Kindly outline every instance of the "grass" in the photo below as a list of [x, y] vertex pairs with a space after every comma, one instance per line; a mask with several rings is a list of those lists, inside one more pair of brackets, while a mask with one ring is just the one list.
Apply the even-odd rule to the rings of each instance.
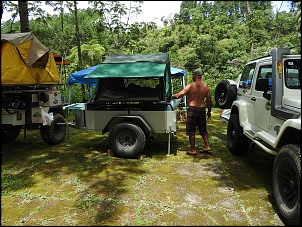
[[[188, 139], [185, 133], [185, 123], [179, 123], [179, 130], [173, 138], [171, 145], [171, 156], [167, 155], [168, 135], [155, 135], [154, 139], [147, 140], [144, 151], [145, 159], [123, 159], [107, 155], [108, 145], [108, 134], [86, 132], [71, 128], [69, 135], [62, 144], [50, 146], [43, 142], [37, 130], [27, 132], [26, 138], [21, 134], [14, 143], [2, 144], [1, 194], [1, 226], [35, 225], [42, 226], [95, 226], [99, 225], [116, 226], [132, 225], [143, 226], [154, 225], [158, 226], [167, 225], [236, 225], [262, 225], [275, 226], [283, 225], [276, 212], [272, 195], [271, 174], [274, 157], [255, 148], [250, 150], [245, 156], [239, 157], [231, 155], [226, 146], [226, 124], [218, 120], [220, 110], [214, 110], [212, 120], [208, 120], [209, 139], [213, 151], [213, 155], [201, 154], [190, 156], [185, 154], [189, 148]], [[197, 135], [197, 147], [202, 149], [203, 143], [201, 137]]]

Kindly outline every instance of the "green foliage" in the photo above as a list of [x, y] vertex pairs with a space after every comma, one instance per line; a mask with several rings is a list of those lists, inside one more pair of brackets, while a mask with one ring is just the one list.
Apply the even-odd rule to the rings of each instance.
[[[148, 23], [129, 23], [129, 18], [142, 13], [140, 6], [143, 2], [134, 2], [128, 7], [121, 1], [95, 1], [90, 3], [90, 7], [76, 11], [78, 15], [79, 36], [81, 48], [83, 68], [87, 68], [102, 62], [107, 55], [114, 54], [128, 54], [169, 52], [172, 66], [183, 69], [187, 72], [186, 83], [191, 82], [191, 73], [196, 68], [201, 68], [204, 73], [203, 79], [214, 89], [215, 85], [219, 80], [228, 78], [236, 79], [243, 67], [250, 58], [255, 58], [268, 53], [269, 49], [275, 46], [280, 47], [295, 47], [298, 54], [301, 49], [301, 4], [292, 2], [292, 7], [290, 11], [274, 12], [270, 1], [257, 1], [253, 2], [237, 1], [182, 1], [179, 13], [174, 15], [173, 19], [167, 22], [165, 28], [158, 28], [154, 22]], [[29, 2], [29, 12], [35, 18], [30, 20], [30, 29], [44, 45], [59, 54], [66, 57], [70, 64], [65, 71], [64, 83], [67, 79], [69, 74], [79, 70], [79, 65], [77, 41], [75, 30], [74, 2], [64, 1], [53, 1], [47, 2], [53, 9], [55, 15], [50, 15], [41, 9], [41, 1]], [[1, 22], [1, 33], [20, 32], [20, 24], [18, 20], [18, 5], [6, 0], [4, 10], [13, 12], [11, 20]], [[80, 99], [80, 88], [75, 87], [75, 96], [74, 100]], [[250, 10], [250, 17], [246, 14], [248, 5]], [[69, 87], [64, 85], [62, 89], [66, 89]]]

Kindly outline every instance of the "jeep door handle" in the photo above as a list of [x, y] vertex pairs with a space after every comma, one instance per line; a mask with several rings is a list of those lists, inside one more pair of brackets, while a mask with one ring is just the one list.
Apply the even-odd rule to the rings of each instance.
[[254, 97], [251, 98], [252, 101], [256, 101], [256, 98]]

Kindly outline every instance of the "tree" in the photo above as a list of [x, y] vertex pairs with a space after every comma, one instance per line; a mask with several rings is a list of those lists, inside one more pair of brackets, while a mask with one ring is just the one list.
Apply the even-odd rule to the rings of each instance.
[[117, 1], [95, 1], [94, 4], [95, 11], [99, 16], [99, 31], [104, 35], [106, 34], [111, 43], [110, 51], [114, 53], [120, 53], [122, 48], [132, 39], [129, 34], [131, 26], [129, 23], [130, 18], [135, 14], [141, 14], [141, 7], [140, 5], [141, 1], [133, 1], [139, 5], [135, 5], [133, 7], [131, 1], [129, 9], [123, 2]]
[[28, 11], [28, 3], [23, 1], [18, 1], [19, 10], [20, 22], [21, 28], [21, 32], [29, 32], [30, 30], [29, 24]]

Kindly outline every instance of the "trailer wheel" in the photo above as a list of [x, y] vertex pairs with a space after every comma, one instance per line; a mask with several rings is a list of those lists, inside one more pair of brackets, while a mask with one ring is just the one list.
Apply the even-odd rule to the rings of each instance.
[[280, 150], [274, 162], [273, 167], [273, 188], [276, 204], [283, 220], [286, 225], [300, 225], [300, 190], [301, 168], [301, 155], [300, 146], [296, 145], [284, 145]]
[[230, 109], [234, 100], [236, 99], [237, 92], [237, 88], [236, 84], [232, 84], [227, 80], [221, 80], [217, 85], [215, 89], [215, 98], [216, 106], [220, 108], [221, 109]]
[[118, 157], [125, 158], [136, 158], [138, 154], [140, 154], [142, 151], [145, 145], [146, 139], [144, 131], [137, 125], [132, 123], [124, 122], [116, 125], [110, 130], [109, 137], [109, 141], [110, 147], [115, 155]]
[[245, 154], [248, 150], [250, 142], [249, 138], [247, 137], [243, 134], [243, 129], [240, 125], [239, 120], [239, 115], [234, 113], [230, 115], [230, 118], [228, 122], [227, 131], [227, 138], [228, 148], [231, 153], [235, 155], [241, 155]]
[[15, 140], [16, 140], [19, 135], [21, 131], [21, 126], [17, 126], [3, 127], [2, 125], [2, 142], [5, 143], [11, 142]]
[[64, 117], [60, 114], [56, 113], [55, 115], [54, 113], [54, 118], [50, 126], [41, 126], [40, 131], [41, 137], [45, 143], [47, 143], [51, 145], [55, 145], [60, 143], [65, 139], [66, 131], [66, 125]]

